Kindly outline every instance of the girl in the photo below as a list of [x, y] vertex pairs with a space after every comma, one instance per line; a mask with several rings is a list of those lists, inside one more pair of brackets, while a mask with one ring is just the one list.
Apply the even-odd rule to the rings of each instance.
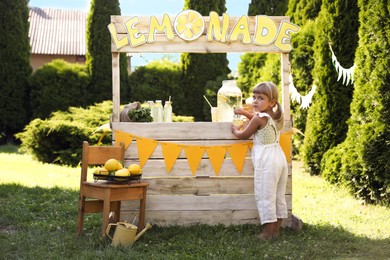
[[266, 239], [278, 238], [281, 224], [283, 218], [287, 218], [287, 209], [285, 197], [286, 186], [288, 171], [286, 158], [279, 144], [279, 137], [280, 131], [283, 126], [284, 120], [280, 105], [278, 102], [278, 91], [276, 85], [270, 82], [264, 82], [255, 86], [253, 90], [253, 114], [241, 109], [236, 109], [234, 113], [246, 116], [250, 120], [247, 126], [242, 130], [238, 127], [232, 125], [232, 132], [238, 139], [247, 139], [253, 136], [252, 160], [254, 168], [254, 182], [255, 200], [259, 213], [260, 221], [263, 226], [262, 232], [258, 237], [263, 240]]

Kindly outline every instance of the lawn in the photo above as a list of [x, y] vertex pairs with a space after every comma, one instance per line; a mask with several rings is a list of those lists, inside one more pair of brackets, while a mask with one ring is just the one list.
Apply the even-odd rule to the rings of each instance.
[[196, 225], [188, 227], [164, 227], [154, 226], [131, 247], [112, 247], [109, 240], [99, 238], [101, 218], [98, 214], [88, 216], [85, 223], [86, 233], [80, 237], [76, 235], [79, 169], [39, 163], [27, 155], [17, 153], [12, 149], [1, 147], [0, 156], [0, 259], [237, 259], [241, 258], [248, 259], [390, 259], [390, 208], [365, 204], [355, 199], [344, 189], [330, 185], [320, 177], [314, 177], [303, 171], [300, 162], [293, 162], [293, 213], [304, 221], [303, 230], [297, 233], [286, 228], [282, 230], [281, 239], [269, 242], [259, 242], [256, 237], [261, 229], [260, 225], [216, 226]]

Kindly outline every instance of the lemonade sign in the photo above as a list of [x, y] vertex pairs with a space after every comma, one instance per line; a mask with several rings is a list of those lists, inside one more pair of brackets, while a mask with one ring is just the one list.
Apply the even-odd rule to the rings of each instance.
[[[196, 11], [192, 10], [186, 10], [181, 12], [175, 17], [173, 23], [170, 16], [166, 14], [159, 20], [154, 16], [150, 16], [148, 26], [142, 25], [138, 16], [131, 17], [123, 22], [125, 33], [120, 36], [114, 22], [111, 22], [108, 26], [113, 42], [117, 50], [127, 46], [134, 48], [143, 45], [147, 43], [151, 44], [156, 42], [156, 34], [161, 35], [168, 41], [173, 41], [179, 39], [186, 42], [196, 42], [204, 34], [205, 42], [216, 42], [228, 44], [235, 42], [239, 42], [245, 45], [266, 46], [273, 45], [281, 52], [289, 52], [292, 48], [290, 43], [291, 33], [295, 33], [299, 31], [299, 27], [283, 19], [278, 26], [273, 18], [265, 15], [258, 15], [254, 17], [242, 16], [236, 19], [232, 26], [232, 19], [226, 12], [221, 17], [215, 12], [210, 12], [208, 17], [204, 17]], [[251, 26], [250, 19], [255, 19], [254, 26]]]

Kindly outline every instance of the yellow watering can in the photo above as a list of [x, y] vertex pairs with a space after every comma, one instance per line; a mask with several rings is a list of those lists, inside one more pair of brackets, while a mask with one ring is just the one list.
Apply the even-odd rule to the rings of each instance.
[[[145, 228], [137, 235], [136, 234], [138, 230], [138, 226], [125, 222], [119, 222], [117, 223], [111, 223], [107, 226], [106, 231], [107, 236], [112, 240], [112, 245], [115, 246], [121, 245], [124, 246], [131, 245], [141, 236], [149, 229], [153, 227], [148, 223], [147, 223]], [[116, 226], [116, 228], [113, 236], [112, 238], [109, 234], [112, 226]]]

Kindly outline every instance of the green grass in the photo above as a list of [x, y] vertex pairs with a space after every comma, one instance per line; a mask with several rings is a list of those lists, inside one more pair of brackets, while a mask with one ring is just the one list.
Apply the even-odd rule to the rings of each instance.
[[97, 214], [87, 216], [85, 223], [85, 235], [78, 237], [76, 233], [79, 169], [38, 163], [26, 155], [17, 153], [12, 149], [7, 152], [0, 146], [0, 222], [0, 259], [242, 259], [390, 259], [390, 209], [381, 206], [365, 205], [355, 199], [342, 188], [329, 185], [320, 177], [313, 177], [303, 171], [299, 162], [293, 162], [293, 213], [304, 221], [303, 230], [297, 233], [283, 228], [280, 240], [268, 242], [259, 242], [256, 237], [261, 229], [260, 225], [214, 226], [198, 225], [187, 227], [164, 227], [154, 226], [131, 247], [111, 247], [109, 239], [100, 239], [101, 216]]

